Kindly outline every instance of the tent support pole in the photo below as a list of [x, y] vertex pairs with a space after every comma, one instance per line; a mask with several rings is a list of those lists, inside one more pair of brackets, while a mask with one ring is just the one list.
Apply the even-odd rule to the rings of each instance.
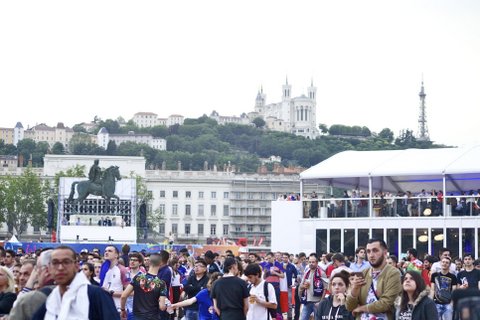
[[373, 209], [372, 192], [372, 178], [370, 175], [368, 179], [369, 183], [369, 217], [373, 217]]
[[442, 207], [443, 212], [443, 216], [446, 217], [447, 215], [447, 209], [446, 211], [447, 206], [446, 201], [447, 203], [445, 196], [447, 195], [446, 192], [446, 177], [444, 173], [443, 175], [443, 183], [442, 188], [443, 186], [443, 199], [442, 203], [443, 209]]
[[303, 199], [304, 195], [303, 190], [303, 180], [300, 180], [300, 200], [304, 201], [305, 200], [307, 199]]

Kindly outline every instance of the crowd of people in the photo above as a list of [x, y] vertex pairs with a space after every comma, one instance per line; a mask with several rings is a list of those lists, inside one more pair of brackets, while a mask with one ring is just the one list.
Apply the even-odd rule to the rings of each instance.
[[123, 245], [120, 251], [115, 245], [108, 245], [103, 252], [83, 250], [79, 253], [65, 245], [28, 253], [0, 249], [0, 319], [112, 319], [211, 320], [314, 319], [318, 320], [355, 319], [363, 320], [478, 319], [480, 315], [475, 309], [480, 307], [480, 261], [466, 253], [461, 260], [453, 261], [448, 248], [441, 249], [437, 259], [432, 256], [419, 257], [415, 248], [409, 248], [405, 259], [399, 260], [389, 254], [387, 244], [381, 239], [370, 239], [365, 246], [357, 248], [354, 259], [350, 260], [341, 253], [303, 253], [269, 252], [263, 256], [253, 253], [234, 255], [231, 251], [221, 254], [208, 251], [195, 258], [188, 251], [130, 252], [129, 245]]
[[[408, 191], [395, 193], [379, 191], [375, 192], [372, 197], [374, 216], [403, 216], [407, 217], [424, 216], [437, 216], [444, 215], [443, 210], [443, 204], [445, 200], [450, 215], [455, 216], [476, 215], [480, 215], [480, 189], [476, 191], [472, 190], [445, 194], [440, 190], [433, 190], [427, 191], [423, 189], [419, 192], [414, 192]], [[343, 196], [329, 199], [323, 198], [318, 198], [317, 194], [313, 192], [309, 195], [305, 194], [303, 199], [309, 200], [305, 202], [304, 218], [310, 217], [317, 218], [319, 215], [319, 208], [324, 207], [327, 211], [328, 217], [369, 217], [368, 206], [369, 194], [356, 189], [352, 190], [343, 190]]]

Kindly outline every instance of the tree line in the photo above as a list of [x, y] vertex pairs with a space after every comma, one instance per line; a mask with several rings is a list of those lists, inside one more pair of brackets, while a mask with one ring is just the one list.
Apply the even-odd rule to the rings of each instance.
[[[397, 138], [388, 127], [376, 134], [364, 126], [348, 126], [335, 124], [328, 128], [323, 124], [318, 125], [322, 135], [315, 139], [309, 139], [291, 134], [266, 130], [264, 121], [256, 121], [251, 125], [228, 124], [220, 125], [205, 115], [196, 119], [185, 119], [184, 125], [162, 126], [139, 128], [131, 121], [121, 123], [117, 120], [99, 120], [96, 127], [90, 133], [78, 124], [74, 126], [75, 133], [69, 144], [68, 151], [59, 141], [50, 148], [47, 142], [36, 142], [30, 139], [21, 140], [16, 147], [0, 140], [0, 155], [20, 155], [25, 167], [30, 161], [34, 167], [42, 167], [44, 154], [108, 155], [123, 156], [145, 156], [147, 169], [164, 169], [176, 170], [181, 162], [182, 170], [203, 170], [206, 162], [211, 169], [214, 165], [220, 170], [229, 163], [241, 172], [255, 172], [260, 164], [260, 158], [267, 158], [273, 155], [281, 157], [283, 166], [299, 166], [307, 168], [316, 164], [339, 152], [347, 150], [391, 150], [395, 149], [445, 147], [431, 143], [431, 141], [418, 141], [411, 130], [404, 130]], [[117, 146], [115, 142], [110, 141], [106, 150], [91, 141], [91, 134], [96, 134], [101, 127], [105, 127], [112, 134], [129, 132], [148, 133], [167, 140], [167, 151], [160, 151], [152, 148], [145, 144], [126, 142]]]

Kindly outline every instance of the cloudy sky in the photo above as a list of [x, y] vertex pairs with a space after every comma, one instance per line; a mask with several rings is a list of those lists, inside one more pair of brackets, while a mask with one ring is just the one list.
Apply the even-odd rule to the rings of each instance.
[[280, 1], [236, 1], [62, 1], [0, 1], [0, 127], [13, 127], [18, 120], [26, 127], [42, 122], [52, 126], [61, 121], [69, 126], [93, 119], [95, 115], [105, 119], [121, 116], [128, 120], [138, 111], [151, 111], [164, 118], [173, 113], [195, 118], [215, 110], [222, 115], [236, 115], [253, 110], [257, 90], [262, 86], [267, 96], [267, 103], [280, 101], [281, 87], [287, 76], [294, 96], [304, 94], [312, 78], [317, 89], [317, 123], [368, 126], [373, 132], [389, 126], [397, 135], [399, 130], [407, 128], [418, 131], [419, 92], [423, 75], [427, 97], [427, 119], [431, 138], [438, 143], [461, 145], [480, 142], [477, 131], [480, 124], [480, 0], [335, 1], [313, 0]]

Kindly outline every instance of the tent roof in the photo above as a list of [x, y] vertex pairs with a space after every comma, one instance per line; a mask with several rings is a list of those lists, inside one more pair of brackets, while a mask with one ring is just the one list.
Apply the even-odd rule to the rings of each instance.
[[389, 150], [385, 151], [347, 151], [339, 153], [312, 167], [300, 174], [300, 179], [306, 182], [325, 182], [334, 186], [355, 186], [368, 187], [368, 179], [372, 177], [374, 190], [393, 191], [401, 191], [423, 189], [443, 189], [443, 176], [445, 175], [447, 182], [447, 191], [459, 191], [480, 188], [480, 145], [458, 148], [424, 149]]

